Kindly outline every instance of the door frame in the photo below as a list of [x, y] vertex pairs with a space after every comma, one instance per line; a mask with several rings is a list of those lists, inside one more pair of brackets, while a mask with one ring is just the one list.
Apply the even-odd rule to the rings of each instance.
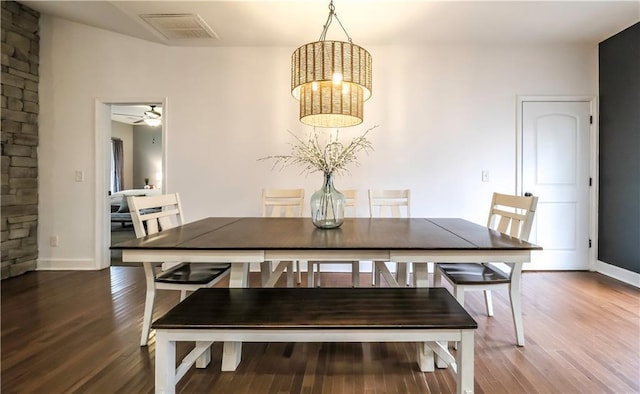
[[597, 96], [578, 95], [574, 96], [528, 96], [517, 96], [516, 121], [516, 194], [520, 195], [524, 192], [522, 184], [523, 172], [523, 167], [522, 163], [523, 157], [523, 134], [522, 115], [524, 102], [588, 102], [590, 105], [590, 113], [593, 118], [589, 130], [590, 135], [589, 140], [590, 149], [589, 156], [589, 173], [592, 180], [589, 195], [589, 227], [588, 231], [591, 244], [588, 252], [589, 260], [587, 263], [589, 271], [596, 271], [596, 262], [598, 239], [597, 229], [598, 195], [598, 132], [598, 113]]
[[168, 183], [167, 168], [168, 101], [167, 97], [153, 97], [149, 98], [95, 98], [95, 121], [94, 125], [95, 141], [95, 204], [94, 255], [95, 269], [109, 268], [111, 260], [110, 251], [110, 227], [111, 223], [109, 213], [110, 201], [107, 194], [110, 187], [110, 156], [111, 120], [111, 105], [139, 104], [158, 103], [162, 105], [161, 125], [162, 129], [162, 169], [163, 175], [162, 192], [166, 192]]

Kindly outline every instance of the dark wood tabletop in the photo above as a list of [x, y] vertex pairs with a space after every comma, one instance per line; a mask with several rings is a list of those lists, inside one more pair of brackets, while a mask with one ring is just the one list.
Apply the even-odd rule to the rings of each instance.
[[316, 328], [331, 329], [386, 329], [429, 328], [476, 329], [478, 324], [473, 319], [445, 288], [252, 288], [240, 289], [218, 288], [202, 288], [195, 292], [154, 323], [152, 328], [183, 328], [196, 329], [219, 328], [239, 328], [310, 329]]
[[147, 249], [200, 250], [358, 250], [469, 250], [485, 249], [489, 250], [541, 250], [537, 245], [522, 241], [459, 218], [347, 218], [341, 227], [334, 229], [319, 229], [314, 226], [310, 218], [270, 218], [248, 217], [246, 218], [207, 218], [143, 238], [126, 241], [112, 246], [111, 249]]

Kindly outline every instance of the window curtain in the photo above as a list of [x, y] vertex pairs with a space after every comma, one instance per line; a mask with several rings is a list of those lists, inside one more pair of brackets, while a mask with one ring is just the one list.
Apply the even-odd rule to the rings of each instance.
[[114, 138], [112, 140], [112, 169], [111, 176], [112, 188], [113, 192], [117, 192], [124, 189], [124, 183], [123, 174], [124, 170], [123, 155], [123, 140]]

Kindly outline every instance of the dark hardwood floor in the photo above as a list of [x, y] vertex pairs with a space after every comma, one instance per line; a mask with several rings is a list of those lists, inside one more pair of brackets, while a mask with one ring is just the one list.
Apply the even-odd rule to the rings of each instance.
[[[481, 292], [467, 293], [466, 307], [479, 324], [476, 334], [475, 357], [475, 388], [477, 393], [640, 393], [640, 290], [595, 273], [577, 272], [527, 273], [523, 277], [523, 310], [527, 345], [521, 348], [516, 347], [506, 292], [494, 292], [495, 317], [486, 318]], [[1, 282], [1, 393], [150, 393], [154, 386], [154, 342], [143, 348], [138, 346], [144, 297], [144, 279], [141, 267], [114, 267], [99, 272], [33, 272]], [[214, 344], [212, 364], [205, 370], [191, 370], [178, 386], [179, 393], [446, 393], [454, 391], [454, 380], [448, 369], [424, 374], [417, 370], [414, 344], [356, 344], [344, 343], [302, 344], [280, 343], [248, 343], [243, 345], [243, 360], [236, 372], [220, 372], [221, 344]], [[160, 291], [157, 300], [156, 317], [165, 312], [178, 300], [178, 292]], [[323, 286], [350, 286], [351, 274], [323, 274]], [[191, 344], [182, 344], [177, 348], [182, 357]], [[369, 285], [370, 276], [361, 275], [362, 285]], [[257, 274], [251, 278], [253, 284], [258, 282]]]

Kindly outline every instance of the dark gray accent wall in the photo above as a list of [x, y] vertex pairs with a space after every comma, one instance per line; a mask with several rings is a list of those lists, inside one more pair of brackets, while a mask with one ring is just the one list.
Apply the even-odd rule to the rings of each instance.
[[1, 148], [2, 152], [1, 161], [1, 279], [12, 277], [35, 269], [38, 256], [37, 229], [38, 219], [38, 172], [37, 163], [39, 97], [38, 93], [39, 71], [39, 13], [14, 1], [1, 1], [1, 30], [2, 38], [1, 61]]
[[640, 274], [640, 22], [632, 26], [599, 44], [599, 78], [600, 112], [599, 137], [599, 175], [598, 260], [635, 272]]

